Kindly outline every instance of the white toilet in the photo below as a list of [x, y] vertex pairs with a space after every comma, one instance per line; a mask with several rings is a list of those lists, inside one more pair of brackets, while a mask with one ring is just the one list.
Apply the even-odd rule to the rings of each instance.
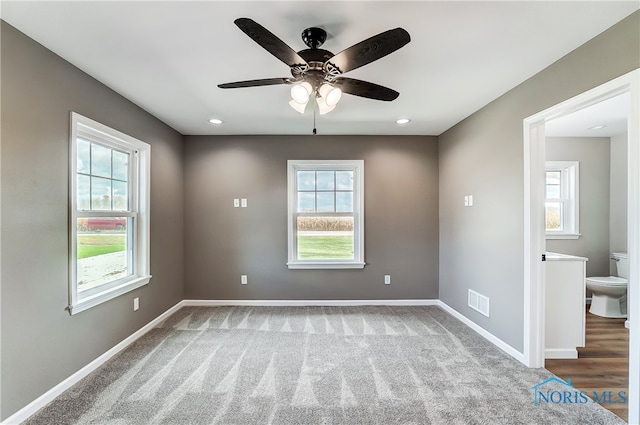
[[586, 287], [592, 291], [592, 298], [591, 305], [589, 312], [599, 316], [611, 318], [623, 318], [627, 317], [627, 293], [629, 270], [629, 262], [627, 253], [613, 253], [612, 259], [616, 261], [617, 276], [598, 276], [586, 278]]

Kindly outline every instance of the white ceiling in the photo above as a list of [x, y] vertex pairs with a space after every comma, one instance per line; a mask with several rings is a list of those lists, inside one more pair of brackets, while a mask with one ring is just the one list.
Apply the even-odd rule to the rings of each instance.
[[[215, 1], [43, 2], [1, 1], [1, 13], [4, 20], [184, 134], [311, 134], [313, 114], [302, 115], [290, 109], [288, 85], [222, 90], [216, 84], [253, 79], [290, 76], [288, 67], [257, 45], [232, 23], [238, 17], [251, 17], [296, 50], [306, 49], [299, 34], [310, 25], [324, 28], [330, 36], [322, 47], [335, 53], [387, 29], [403, 27], [411, 34], [412, 42], [390, 55], [345, 75], [394, 88], [401, 96], [391, 103], [345, 95], [332, 113], [317, 117], [318, 134], [402, 134], [439, 135], [447, 129], [638, 9], [638, 0], [624, 1], [467, 1], [372, 1], [366, 2], [344, 1]], [[399, 126], [394, 120], [403, 117], [411, 118], [411, 123]], [[217, 127], [207, 122], [212, 116], [225, 121]]]
[[550, 121], [545, 124], [545, 134], [550, 137], [610, 137], [622, 134], [627, 132], [628, 120], [628, 116], [630, 111], [631, 99], [629, 92], [610, 98], [567, 115], [562, 116]]

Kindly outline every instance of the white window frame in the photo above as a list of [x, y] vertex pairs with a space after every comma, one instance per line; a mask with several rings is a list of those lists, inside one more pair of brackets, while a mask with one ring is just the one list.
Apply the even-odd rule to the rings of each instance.
[[[288, 160], [287, 169], [288, 191], [288, 260], [287, 265], [289, 269], [362, 269], [366, 264], [364, 260], [364, 160]], [[297, 172], [302, 170], [317, 171], [325, 170], [348, 171], [353, 171], [353, 207], [354, 229], [354, 258], [346, 260], [337, 259], [333, 260], [303, 259], [297, 259], [297, 228], [296, 224], [297, 216]]]
[[563, 206], [562, 221], [564, 225], [563, 229], [558, 231], [546, 230], [546, 239], [577, 239], [580, 237], [579, 228], [579, 161], [545, 161], [545, 171], [559, 171], [561, 175], [560, 189], [561, 193], [560, 198], [547, 198], [545, 193], [545, 202], [560, 202]]
[[[150, 145], [72, 111], [71, 116], [70, 149], [69, 242], [69, 313], [73, 315], [102, 303], [147, 284], [151, 280], [149, 251], [150, 219], [149, 211], [150, 199]], [[132, 275], [103, 284], [84, 293], [78, 292], [77, 275], [77, 219], [86, 216], [112, 216], [114, 212], [86, 211], [77, 211], [77, 140], [79, 136], [107, 147], [124, 151], [130, 153], [131, 163], [129, 185], [131, 205], [127, 211], [117, 212], [118, 216], [133, 218], [132, 234], [130, 239], [132, 244], [129, 259], [132, 269]]]

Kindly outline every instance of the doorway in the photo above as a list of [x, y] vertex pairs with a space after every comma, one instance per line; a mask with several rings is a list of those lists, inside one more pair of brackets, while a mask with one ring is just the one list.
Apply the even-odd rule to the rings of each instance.
[[545, 316], [544, 269], [543, 255], [546, 247], [544, 214], [545, 124], [549, 121], [572, 113], [624, 93], [629, 93], [628, 146], [628, 251], [630, 262], [628, 297], [629, 343], [629, 388], [628, 397], [629, 423], [640, 423], [640, 133], [640, 69], [629, 73], [525, 119], [524, 123], [524, 169], [525, 173], [524, 220], [524, 359], [527, 366], [536, 368], [544, 367], [544, 320]]

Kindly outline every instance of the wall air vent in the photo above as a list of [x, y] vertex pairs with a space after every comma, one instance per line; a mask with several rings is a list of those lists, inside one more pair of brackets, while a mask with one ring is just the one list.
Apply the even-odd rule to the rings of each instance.
[[468, 306], [473, 309], [489, 318], [489, 304], [490, 306], [489, 298], [474, 291], [470, 289], [468, 291]]

